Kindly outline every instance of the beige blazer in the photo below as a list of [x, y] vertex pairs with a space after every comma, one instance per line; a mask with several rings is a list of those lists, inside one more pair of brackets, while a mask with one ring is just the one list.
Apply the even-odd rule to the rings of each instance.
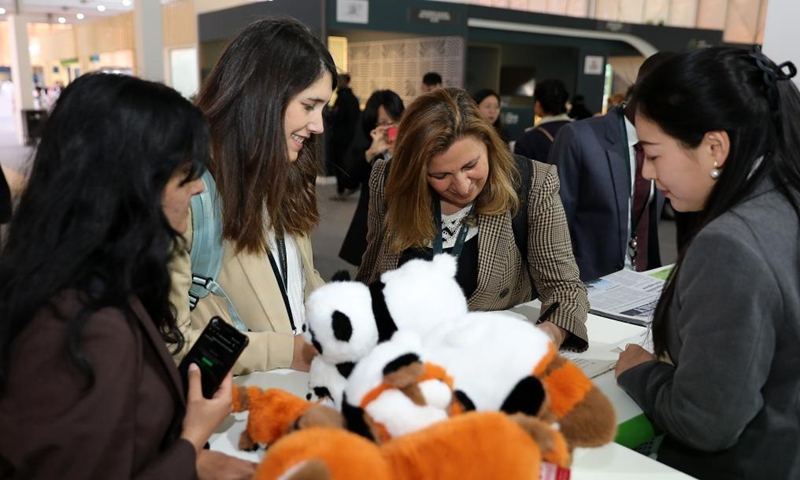
[[[278, 282], [271, 267], [267, 254], [234, 253], [235, 249], [231, 242], [224, 241], [223, 260], [218, 282], [229, 296], [233, 303], [239, 316], [248, 329], [249, 344], [234, 367], [234, 373], [239, 374], [289, 367], [293, 359], [294, 341], [291, 325]], [[213, 316], [219, 316], [230, 323], [231, 321], [227, 303], [224, 299], [212, 294], [199, 301], [196, 308], [190, 312], [188, 294], [191, 283], [191, 271], [190, 248], [192, 240], [192, 223], [190, 218], [189, 228], [185, 235], [187, 247], [177, 252], [171, 264], [172, 284], [171, 300], [178, 313], [177, 317], [178, 325], [186, 340], [186, 347], [176, 355], [176, 361], [180, 361]], [[297, 236], [296, 240], [301, 257], [306, 280], [305, 297], [324, 283], [319, 274], [314, 268], [311, 242], [307, 236]]]
[[[477, 288], [469, 299], [468, 308], [473, 311], [490, 311], [507, 309], [530, 299], [532, 291], [531, 277], [538, 291], [543, 310], [557, 300], [560, 306], [549, 320], [572, 334], [564, 341], [564, 347], [582, 351], [588, 347], [588, 337], [585, 324], [589, 307], [586, 289], [580, 280], [577, 266], [572, 252], [569, 232], [558, 192], [559, 181], [555, 166], [533, 161], [531, 189], [528, 193], [528, 246], [527, 259], [523, 260], [514, 239], [511, 214], [507, 211], [501, 215], [478, 215], [478, 269]], [[367, 283], [375, 282], [382, 273], [397, 268], [401, 254], [390, 251], [384, 225], [386, 206], [384, 198], [384, 183], [387, 160], [374, 161], [370, 181], [370, 202], [368, 220], [367, 248], [355, 279]]]

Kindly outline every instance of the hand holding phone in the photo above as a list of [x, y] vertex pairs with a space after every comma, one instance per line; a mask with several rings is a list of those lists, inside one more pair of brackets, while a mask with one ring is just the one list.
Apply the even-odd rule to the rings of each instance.
[[184, 392], [188, 392], [188, 366], [193, 363], [199, 367], [201, 374], [202, 392], [204, 397], [208, 399], [212, 398], [214, 394], [248, 343], [249, 338], [219, 317], [213, 317], [181, 363], [178, 368], [184, 385]]
[[197, 452], [202, 452], [210, 437], [223, 420], [229, 415], [232, 409], [232, 373], [228, 373], [211, 399], [204, 398], [202, 391], [202, 382], [200, 368], [193, 363], [188, 366], [188, 385], [186, 403], [186, 408], [181, 436], [192, 444]]

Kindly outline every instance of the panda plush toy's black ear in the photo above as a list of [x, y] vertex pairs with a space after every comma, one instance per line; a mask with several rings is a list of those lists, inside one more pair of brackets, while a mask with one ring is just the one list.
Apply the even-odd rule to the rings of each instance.
[[372, 309], [378, 331], [379, 339], [379, 343], [388, 341], [398, 329], [387, 306], [384, 294], [385, 285], [382, 281], [378, 280], [369, 285], [369, 288], [372, 300]]

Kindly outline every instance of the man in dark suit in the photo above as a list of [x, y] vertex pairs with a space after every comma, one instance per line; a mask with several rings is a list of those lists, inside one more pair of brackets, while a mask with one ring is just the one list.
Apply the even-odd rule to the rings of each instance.
[[[557, 166], [561, 184], [560, 194], [566, 215], [575, 257], [580, 270], [581, 281], [590, 281], [626, 267], [641, 271], [660, 266], [658, 235], [658, 225], [665, 198], [654, 184], [641, 176], [642, 153], [636, 146], [638, 142], [634, 125], [636, 106], [633, 102], [612, 109], [604, 116], [591, 118], [566, 125], [560, 129], [551, 148], [548, 162]], [[660, 52], [646, 59], [639, 70], [637, 82], [671, 54]]]

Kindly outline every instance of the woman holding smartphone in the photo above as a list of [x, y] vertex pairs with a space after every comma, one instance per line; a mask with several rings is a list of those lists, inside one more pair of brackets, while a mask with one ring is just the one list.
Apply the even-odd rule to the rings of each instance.
[[347, 262], [357, 266], [361, 265], [361, 259], [366, 248], [367, 222], [369, 203], [369, 179], [373, 161], [391, 158], [393, 145], [398, 132], [397, 126], [404, 112], [404, 105], [402, 99], [394, 92], [390, 90], [377, 90], [369, 97], [362, 115], [362, 122], [363, 140], [356, 143], [353, 154], [356, 164], [351, 175], [359, 180], [361, 184], [361, 190], [358, 203], [349, 228], [342, 245], [339, 256]]
[[16, 479], [183, 479], [250, 478], [254, 465], [202, 448], [215, 428], [231, 410], [230, 374], [210, 400], [202, 396], [198, 368], [190, 369], [188, 396], [183, 391], [177, 369], [164, 342], [176, 349], [184, 343], [168, 299], [171, 284], [168, 266], [171, 255], [186, 227], [190, 198], [203, 188], [198, 178], [208, 162], [208, 131], [200, 112], [171, 88], [132, 77], [103, 74], [84, 74], [65, 89], [51, 114], [34, 158], [30, 179], [11, 224], [8, 241], [0, 257], [0, 477]]

